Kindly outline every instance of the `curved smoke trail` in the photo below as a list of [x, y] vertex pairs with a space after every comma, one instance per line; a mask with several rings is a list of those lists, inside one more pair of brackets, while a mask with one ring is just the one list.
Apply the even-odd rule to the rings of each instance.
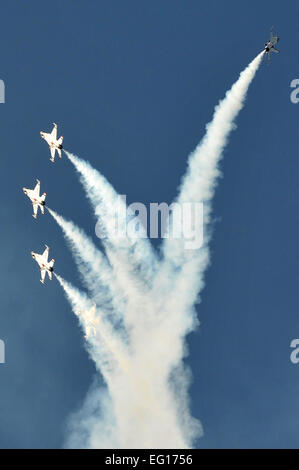
[[105, 255], [97, 248], [93, 242], [82, 229], [77, 226], [72, 222], [67, 220], [50, 208], [46, 208], [62, 230], [64, 235], [68, 242], [80, 273], [84, 283], [95, 302], [100, 305], [103, 310], [119, 320], [119, 312], [125, 308], [126, 300], [126, 293], [121, 290], [115, 283], [115, 277]]
[[[155, 259], [155, 255], [150, 244], [147, 239], [147, 235], [141, 223], [140, 227], [139, 237], [129, 237], [127, 231], [127, 222], [129, 217], [134, 215], [129, 211], [121, 197], [115, 191], [105, 178], [87, 162], [65, 150], [65, 153], [79, 174], [81, 183], [90, 202], [98, 222], [98, 231], [102, 233], [102, 240], [105, 245], [107, 255], [109, 258], [109, 252], [112, 250], [126, 258], [126, 265], [130, 261], [135, 271], [139, 273], [142, 278], [148, 281], [154, 275]], [[117, 236], [117, 233], [124, 233], [125, 236]]]

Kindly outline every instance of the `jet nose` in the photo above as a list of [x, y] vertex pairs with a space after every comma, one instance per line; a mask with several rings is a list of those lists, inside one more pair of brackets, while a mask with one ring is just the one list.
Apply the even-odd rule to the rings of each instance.
[[24, 193], [26, 194], [26, 188], [22, 188]]
[[34, 259], [35, 257], [35, 255], [33, 251], [31, 253], [32, 258]]

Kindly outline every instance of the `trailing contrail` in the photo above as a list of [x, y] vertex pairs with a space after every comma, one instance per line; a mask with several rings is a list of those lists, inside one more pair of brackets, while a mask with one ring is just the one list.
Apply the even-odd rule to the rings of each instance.
[[[255, 58], [241, 74], [239, 78], [228, 92], [223, 100], [216, 106], [212, 120], [207, 126], [207, 131], [203, 139], [189, 158], [187, 171], [182, 181], [177, 199], [177, 204], [181, 205], [185, 202], [204, 202], [204, 238], [202, 247], [198, 250], [189, 250], [185, 248], [185, 239], [165, 238], [162, 249], [163, 259], [155, 279], [153, 290], [156, 294], [155, 298], [163, 302], [160, 308], [166, 323], [165, 327], [171, 328], [171, 321], [175, 321], [176, 328], [172, 328], [172, 340], [183, 348], [183, 340], [186, 334], [198, 324], [195, 311], [193, 307], [204, 285], [204, 274], [210, 260], [209, 243], [211, 234], [210, 221], [212, 206], [211, 205], [220, 171], [218, 165], [222, 157], [224, 148], [228, 141], [230, 132], [235, 128], [234, 122], [239, 112], [243, 107], [249, 86], [254, 77], [263, 56], [263, 51]], [[173, 223], [177, 222], [174, 217]]]
[[[142, 225], [140, 225], [139, 238], [128, 236], [126, 229], [128, 217], [132, 215], [121, 198], [105, 178], [87, 162], [65, 150], [65, 153], [80, 175], [80, 180], [85, 191], [86, 195], [90, 202], [98, 222], [99, 232], [102, 232], [102, 238], [108, 257], [110, 250], [114, 249], [118, 253], [123, 252], [123, 255], [129, 256], [134, 269], [140, 271], [140, 275], [146, 280], [150, 279], [154, 272], [155, 264], [153, 259], [154, 253], [147, 239], [147, 235]], [[118, 236], [117, 233], [124, 233], [124, 236]], [[147, 261], [151, 259], [150, 263]]]
[[[243, 108], [249, 86], [254, 77], [264, 54], [263, 50], [247, 67], [240, 75], [238, 79], [227, 93], [224, 99], [219, 102], [215, 109], [212, 121], [206, 127], [206, 133], [203, 139], [189, 157], [187, 171], [182, 181], [177, 201], [180, 205], [186, 202], [203, 202], [205, 208], [204, 219], [206, 226], [210, 222], [211, 208], [210, 202], [213, 198], [217, 182], [220, 172], [218, 165], [228, 140], [230, 134], [236, 127], [234, 122], [239, 112]], [[167, 258], [171, 258], [173, 262], [180, 266], [182, 259], [187, 253], [182, 243], [166, 243], [164, 245], [164, 253]]]
[[[82, 229], [78, 227], [72, 222], [67, 220], [50, 208], [47, 208], [50, 214], [61, 228], [65, 236], [74, 255], [77, 266], [88, 289], [99, 294], [100, 287], [108, 289], [109, 285], [112, 285], [111, 271], [106, 259], [100, 250], [96, 247], [92, 241]], [[105, 302], [104, 297], [98, 301]], [[100, 280], [98, 277], [100, 273]]]
[[[97, 347], [100, 337], [96, 336], [93, 341], [92, 352], [97, 368], [101, 370], [108, 386], [108, 395], [104, 395], [101, 415], [94, 416], [94, 410], [99, 404], [95, 397], [103, 394], [98, 388], [93, 388], [82, 410], [73, 421], [73, 432], [68, 439], [68, 446], [73, 447], [167, 448], [185, 448], [193, 446], [201, 431], [201, 424], [190, 415], [188, 391], [190, 374], [183, 361], [187, 354], [185, 337], [187, 333], [193, 330], [198, 323], [194, 305], [204, 284], [204, 274], [209, 261], [209, 243], [211, 235], [211, 221], [212, 201], [220, 171], [218, 166], [238, 114], [244, 105], [247, 92], [264, 54], [260, 53], [246, 68], [224, 98], [216, 107], [212, 120], [207, 126], [204, 138], [189, 158], [187, 171], [182, 181], [177, 199], [178, 204], [204, 202], [204, 242], [199, 250], [186, 250], [184, 239], [166, 238], [162, 246], [162, 260], [155, 254], [148, 240], [130, 238], [109, 238], [113, 234], [119, 200], [117, 194], [104, 177], [86, 162], [68, 152], [66, 154], [79, 173], [81, 181], [97, 217], [107, 236], [103, 243], [111, 273], [107, 283], [112, 293], [115, 287], [123, 289], [126, 294], [126, 301], [118, 303], [119, 316], [126, 319], [122, 328], [112, 323], [106, 323], [103, 345]], [[71, 247], [76, 260], [89, 266], [96, 254], [92, 245], [90, 254], [79, 248], [82, 232], [52, 211], [50, 212], [71, 242]], [[90, 304], [96, 295], [96, 289], [90, 289], [90, 300], [58, 276], [58, 280], [65, 291], [75, 313], [82, 303]], [[92, 286], [101, 281], [101, 262], [91, 268], [87, 284]], [[103, 441], [102, 427], [110, 437]], [[124, 215], [121, 223], [126, 224], [128, 215]], [[177, 221], [173, 217], [171, 230]], [[125, 339], [121, 332], [125, 327]], [[110, 300], [113, 305], [113, 294]]]
[[[139, 296], [140, 302], [144, 303], [146, 294], [143, 285], [138, 283], [138, 279], [133, 278], [129, 271], [124, 268], [126, 262], [121, 252], [116, 255], [112, 250], [109, 254], [109, 264], [107, 259], [83, 230], [51, 209], [47, 208], [50, 214], [61, 228], [68, 242], [83, 280], [92, 297], [96, 303], [101, 305], [102, 310], [104, 311], [117, 321], [121, 320], [129, 320], [130, 298], [135, 295], [135, 304]], [[124, 312], [121, 316], [119, 312]], [[116, 265], [117, 269], [112, 268]]]
[[[173, 274], [182, 269], [184, 265], [188, 264], [190, 273], [189, 279], [188, 298], [191, 305], [195, 302], [200, 288], [203, 284], [203, 275], [209, 262], [209, 251], [208, 246], [211, 234], [210, 222], [212, 207], [212, 201], [220, 172], [218, 165], [221, 159], [231, 131], [236, 127], [234, 121], [244, 104], [249, 86], [254, 77], [264, 54], [264, 50], [256, 57], [240, 75], [238, 80], [226, 94], [225, 98], [216, 105], [212, 121], [206, 127], [207, 131], [203, 139], [189, 157], [187, 172], [182, 181], [177, 199], [177, 203], [181, 205], [186, 202], [202, 202], [204, 206], [204, 238], [203, 245], [200, 250], [185, 250], [184, 239], [166, 239], [163, 245], [164, 261], [160, 269], [160, 276], [156, 276], [156, 283], [159, 287], [161, 276], [173, 278]], [[177, 281], [185, 283], [186, 277], [182, 279], [176, 275]]]
[[[103, 313], [97, 311], [97, 317], [99, 321], [99, 325], [95, 336], [90, 336], [88, 340], [88, 351], [98, 367], [100, 371], [104, 371], [104, 376], [107, 382], [110, 382], [110, 375], [115, 372], [115, 365], [121, 367], [123, 371], [127, 371], [129, 366], [128, 353], [120, 337], [110, 328], [109, 323], [102, 318]], [[79, 319], [79, 320], [84, 332], [87, 326], [84, 313], [90, 309], [92, 305], [91, 299], [60, 276], [55, 273], [54, 274], [65, 293], [71, 305], [74, 312]]]
[[147, 295], [147, 291], [148, 287], [152, 282], [154, 274], [157, 268], [157, 260], [143, 228], [140, 224], [140, 238], [116, 234], [115, 229], [121, 226], [121, 233], [126, 230], [128, 218], [132, 215], [121, 198], [106, 179], [95, 169], [87, 162], [70, 153], [65, 150], [65, 153], [80, 175], [80, 180], [87, 196], [91, 204], [99, 226], [104, 237], [102, 240], [107, 258], [113, 270], [113, 275], [115, 278], [115, 284], [119, 290], [126, 293], [125, 299], [123, 298], [127, 305], [123, 310], [123, 318], [129, 327], [134, 320], [132, 314], [131, 301], [134, 297], [134, 304], [139, 303], [141, 306], [150, 301]]
[[67, 220], [50, 208], [47, 208], [50, 214], [61, 228], [68, 242], [73, 254], [80, 273], [86, 286], [97, 304], [101, 304], [103, 310], [118, 318], [120, 309], [123, 309], [126, 302], [126, 294], [119, 289], [117, 285], [113, 281], [115, 277], [109, 264], [104, 254], [95, 246], [93, 242], [82, 229], [77, 226], [72, 222]]

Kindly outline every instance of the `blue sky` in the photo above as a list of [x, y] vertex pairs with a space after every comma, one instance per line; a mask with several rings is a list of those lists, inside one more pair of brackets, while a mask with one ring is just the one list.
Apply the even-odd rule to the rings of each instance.
[[6, 365], [0, 364], [0, 448], [63, 447], [67, 418], [81, 405], [96, 371], [84, 348], [83, 336], [57, 281], [41, 286], [37, 268], [30, 256], [30, 250], [40, 251], [47, 242], [56, 261], [56, 271], [77, 285], [81, 286], [74, 262], [58, 227], [47, 214], [36, 221], [31, 217], [31, 208], [20, 188], [31, 187], [38, 176], [49, 206], [84, 228], [94, 239], [94, 219], [77, 177], [66, 158], [51, 165], [46, 144], [40, 139], [39, 131], [50, 129], [53, 121], [58, 123], [67, 149], [88, 160], [107, 177], [119, 193], [127, 195], [128, 202], [171, 202], [186, 167], [187, 157], [202, 137], [215, 105], [249, 62], [261, 51], [272, 25], [279, 31], [281, 55], [273, 55], [270, 67], [264, 61], [250, 88], [246, 105], [239, 117], [221, 166], [223, 173], [214, 202], [215, 228], [212, 244], [212, 263], [206, 274], [206, 284], [198, 310], [201, 327], [188, 337], [190, 355], [187, 361], [193, 372], [191, 396], [192, 413], [203, 423], [204, 435], [196, 444], [203, 448], [298, 447], [299, 407], [299, 367], [290, 362], [290, 340], [299, 337], [298, 247], [299, 201], [297, 175], [299, 168], [297, 131], [299, 106], [290, 102], [290, 81], [299, 77], [297, 43], [299, 6], [297, 2], [272, 2], [271, 6], [258, 2], [174, 0], [82, 1], [1, 2], [0, 77], [6, 84], [6, 103], [0, 105], [2, 251], [0, 337], [6, 344]]

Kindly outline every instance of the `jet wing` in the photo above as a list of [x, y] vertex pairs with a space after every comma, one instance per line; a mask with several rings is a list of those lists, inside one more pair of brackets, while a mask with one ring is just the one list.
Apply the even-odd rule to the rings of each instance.
[[56, 140], [55, 141], [57, 140], [57, 124], [54, 123], [54, 125], [53, 129], [51, 133], [51, 137]]
[[41, 181], [37, 180], [37, 183], [34, 189], [34, 192], [37, 193], [38, 196], [40, 192], [40, 182]]
[[44, 259], [47, 264], [48, 262], [48, 256], [49, 252], [49, 248], [46, 244], [46, 248], [43, 253], [42, 256]]

